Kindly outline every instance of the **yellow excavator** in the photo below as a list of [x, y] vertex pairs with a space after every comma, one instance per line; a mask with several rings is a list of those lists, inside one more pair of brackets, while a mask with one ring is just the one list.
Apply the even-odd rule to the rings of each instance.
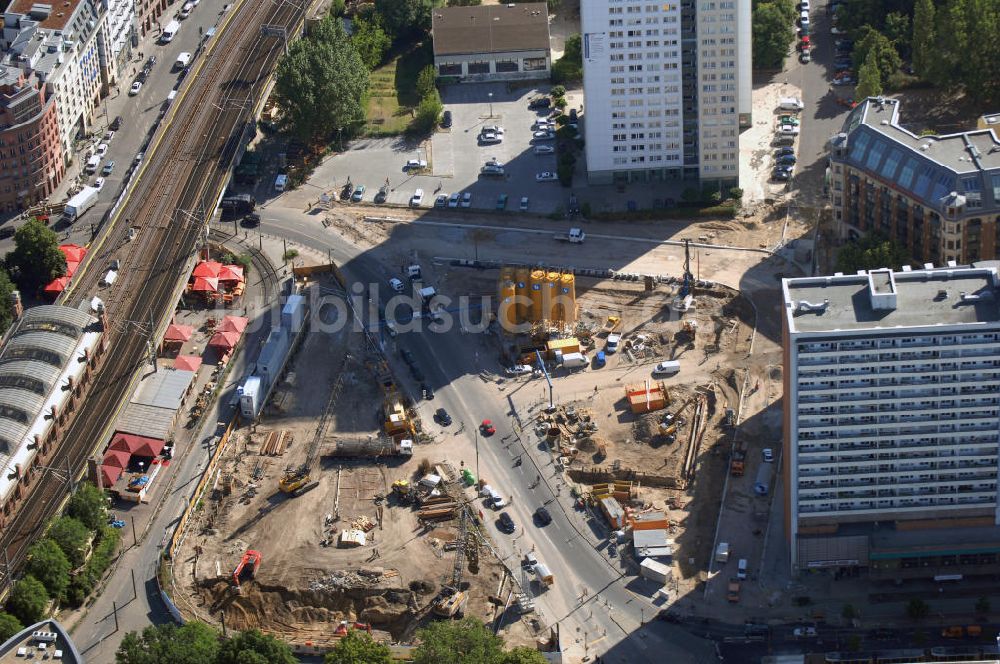
[[279, 481], [279, 489], [284, 493], [297, 497], [318, 486], [318, 481], [312, 481], [309, 465], [304, 465], [298, 468], [287, 470]]

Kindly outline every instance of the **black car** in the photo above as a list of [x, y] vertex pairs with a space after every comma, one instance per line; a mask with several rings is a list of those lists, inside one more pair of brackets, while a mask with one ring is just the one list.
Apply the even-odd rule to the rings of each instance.
[[452, 418], [444, 408], [439, 408], [435, 413], [435, 418], [440, 424], [444, 426], [448, 426], [452, 424]]
[[421, 383], [421, 389], [422, 395], [425, 400], [434, 400], [434, 392], [430, 385], [426, 383]]
[[121, 116], [116, 116], [109, 126], [109, 129], [113, 131], [117, 131], [121, 129], [122, 125], [122, 120]]
[[411, 367], [415, 365], [415, 359], [412, 353], [407, 349], [404, 348], [400, 350], [400, 354], [403, 360], [407, 365]]
[[513, 520], [507, 512], [502, 512], [499, 517], [497, 526], [499, 530], [509, 534], [515, 532], [515, 525]]
[[157, 63], [157, 59], [155, 55], [151, 55], [147, 60], [146, 65], [145, 63], [145, 68], [150, 69]]
[[258, 226], [261, 220], [260, 215], [254, 212], [252, 212], [245, 215], [242, 220], [241, 225], [248, 228], [252, 228]]
[[551, 515], [547, 509], [543, 506], [536, 509], [534, 515], [538, 522], [542, 525], [547, 525], [551, 523], [552, 519]]
[[441, 125], [444, 128], [451, 128], [453, 120], [452, 119], [452, 115], [451, 111], [445, 110], [442, 116]]
[[780, 181], [785, 181], [789, 180], [791, 176], [791, 172], [786, 170], [778, 169], [774, 169], [772, 172], [772, 179]]
[[578, 121], [578, 116], [577, 111], [575, 108], [571, 108], [569, 112], [569, 121], [574, 123]]
[[530, 100], [529, 105], [529, 109], [543, 109], [551, 107], [551, 99], [546, 96], [544, 97], [538, 97]]

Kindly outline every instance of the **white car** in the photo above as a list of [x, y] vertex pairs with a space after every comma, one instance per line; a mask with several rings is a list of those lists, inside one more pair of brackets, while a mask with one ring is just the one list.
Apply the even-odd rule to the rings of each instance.
[[764, 448], [762, 451], [762, 457], [763, 461], [767, 463], [772, 463], [774, 460], [774, 456], [772, 448]]
[[529, 207], [529, 198], [526, 196], [521, 198], [519, 207], [520, 211], [527, 211]]
[[533, 148], [534, 154], [539, 155], [553, 154], [555, 152], [555, 148], [550, 145], [538, 145]]
[[854, 85], [854, 80], [850, 76], [846, 76], [838, 79], [833, 80], [832, 84], [835, 86]]
[[504, 134], [504, 127], [497, 125], [486, 125], [481, 129], [481, 133], [485, 134], [488, 133], [492, 133], [501, 136]]
[[776, 131], [780, 135], [788, 135], [792, 136], [800, 134], [800, 128], [797, 126], [784, 124]]
[[110, 142], [114, 136], [115, 135], [115, 131], [109, 129], [105, 133], [103, 137], [103, 141], [106, 143]]
[[449, 194], [444, 193], [437, 195], [434, 206], [439, 208], [443, 208], [448, 206]]
[[106, 143], [102, 143], [97, 146], [96, 154], [101, 157], [103, 157], [107, 154], [108, 146]]
[[531, 374], [533, 370], [531, 366], [519, 364], [512, 367], [506, 369], [505, 373], [509, 376], [515, 376], [522, 375]]
[[817, 636], [817, 631], [815, 627], [809, 626], [804, 627], [798, 627], [793, 630], [793, 636], [796, 638], [813, 638]]
[[484, 144], [496, 144], [502, 142], [502, 137], [499, 135], [489, 132], [491, 133], [484, 133], [480, 135], [480, 142]]
[[422, 205], [424, 195], [424, 191], [418, 188], [414, 193], [411, 198], [409, 203], [411, 207], [418, 207]]
[[847, 31], [839, 28], [835, 26], [831, 27], [830, 32], [833, 35], [842, 35], [847, 34]]
[[141, 89], [142, 85], [142, 81], [136, 81], [132, 83], [129, 92], [129, 96], [134, 96], [138, 94]]
[[403, 170], [419, 170], [427, 168], [427, 161], [418, 159], [409, 159], [406, 163]]
[[461, 195], [458, 193], [452, 193], [448, 201], [448, 208], [457, 208], [459, 207]]
[[536, 176], [536, 181], [543, 182], [555, 181], [559, 178], [555, 173], [546, 171], [544, 172], [539, 172]]
[[555, 127], [554, 123], [549, 121], [545, 119], [536, 120], [532, 127], [533, 131], [554, 131]]
[[461, 203], [461, 208], [467, 208], [471, 207], [472, 196], [471, 192], [466, 192], [462, 194]]
[[395, 278], [391, 278], [388, 282], [390, 286], [395, 292], [400, 293], [404, 291], [404, 285], [401, 279]]
[[105, 178], [103, 177], [98, 177], [95, 181], [93, 186], [98, 190], [101, 191], [105, 183]]
[[555, 133], [550, 131], [536, 131], [532, 133], [532, 138], [539, 141], [548, 140], [553, 140], [555, 137]]
[[138, 152], [134, 160], [136, 164], [137, 164], [141, 163], [144, 158], [144, 152]]

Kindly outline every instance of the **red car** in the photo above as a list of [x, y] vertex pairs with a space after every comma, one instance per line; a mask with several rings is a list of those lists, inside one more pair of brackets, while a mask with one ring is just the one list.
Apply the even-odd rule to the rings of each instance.
[[803, 36], [799, 44], [799, 50], [804, 51], [811, 49], [810, 36]]
[[481, 431], [484, 436], [492, 436], [496, 431], [495, 427], [492, 424], [491, 420], [487, 419], [484, 419], [480, 426]]

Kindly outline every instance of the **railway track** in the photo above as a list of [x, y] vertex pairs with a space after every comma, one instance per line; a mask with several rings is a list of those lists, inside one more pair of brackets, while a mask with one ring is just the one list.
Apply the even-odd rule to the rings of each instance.
[[[170, 117], [155, 137], [130, 196], [99, 238], [61, 301], [72, 306], [97, 294], [104, 300], [109, 322], [105, 355], [95, 374], [88, 393], [50, 458], [42, 461], [49, 466], [70, 467], [70, 478], [42, 469], [12, 522], [0, 536], [0, 595], [4, 594], [24, 561], [26, 551], [67, 496], [73, 479], [84, 473], [86, 461], [104, 441], [147, 356], [147, 344], [167, 320], [176, 303], [179, 287], [187, 277], [185, 270], [205, 231], [217, 198], [225, 184], [239, 138], [254, 115], [255, 105], [284, 45], [280, 39], [260, 36], [261, 25], [284, 26], [288, 35], [293, 35], [304, 17], [305, 5], [248, 0], [235, 7], [209, 50], [200, 59]], [[114, 256], [122, 262], [119, 280], [105, 293], [97, 288], [105, 267]], [[130, 227], [135, 229], [135, 239], [128, 241]]]

